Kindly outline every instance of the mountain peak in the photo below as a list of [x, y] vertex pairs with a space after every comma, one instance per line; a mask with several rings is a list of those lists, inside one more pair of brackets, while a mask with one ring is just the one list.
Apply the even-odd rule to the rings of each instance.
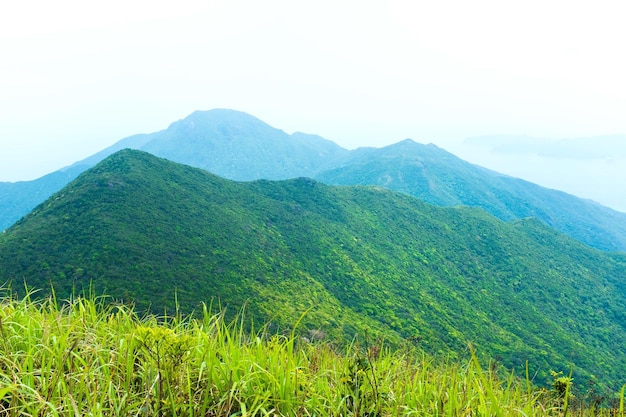
[[199, 110], [195, 111], [186, 117], [171, 124], [168, 129], [213, 129], [218, 126], [228, 125], [232, 128], [236, 128], [242, 130], [253, 128], [254, 129], [269, 129], [281, 132], [281, 130], [276, 129], [259, 119], [247, 113], [235, 110], [227, 109], [218, 108], [210, 110]]
[[346, 151], [335, 144], [317, 136], [300, 134], [292, 136], [244, 112], [227, 109], [215, 109], [206, 111], [196, 111], [185, 118], [174, 123], [166, 130], [155, 134], [154, 138], [141, 149], [158, 156], [162, 156], [174, 161], [205, 169], [218, 175], [235, 180], [274, 179], [283, 179], [301, 176], [309, 176], [331, 157]]
[[428, 158], [436, 159], [453, 157], [454, 156], [445, 150], [431, 143], [427, 144], [420, 143], [408, 138], [401, 141], [384, 147], [379, 149], [375, 148], [371, 148], [372, 152], [390, 157], [400, 157], [412, 159], [415, 158], [419, 159]]
[[191, 113], [186, 119], [205, 118], [210, 118], [216, 120], [225, 121], [247, 119], [251, 120], [262, 121], [248, 113], [241, 111], [231, 109], [223, 108], [216, 108], [208, 110], [197, 110]]

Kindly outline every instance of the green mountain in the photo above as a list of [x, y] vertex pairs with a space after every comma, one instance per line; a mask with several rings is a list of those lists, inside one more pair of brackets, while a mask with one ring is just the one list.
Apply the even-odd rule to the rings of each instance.
[[[54, 176], [67, 182], [42, 180], [15, 184], [0, 183], [0, 231], [12, 224], [84, 170], [94, 165], [109, 155], [123, 148], [139, 149], [160, 157], [204, 169], [225, 178], [234, 180], [285, 179], [306, 176], [328, 184], [343, 185], [378, 185], [415, 196], [427, 202], [442, 206], [462, 205], [482, 208], [503, 220], [532, 217], [593, 247], [608, 251], [626, 251], [626, 214], [612, 210], [599, 204], [491, 171], [468, 163], [433, 145], [422, 145], [408, 140], [383, 148], [363, 148], [349, 151], [319, 136], [296, 133], [289, 135], [248, 114], [231, 110], [216, 109], [210, 111], [196, 112], [159, 132], [129, 137]], [[37, 188], [40, 192], [32, 193], [31, 188]]]
[[87, 168], [85, 167], [79, 167], [77, 168], [70, 168], [54, 172], [32, 181], [8, 182], [0, 182], [0, 231], [4, 230], [13, 224], [39, 204], [48, 198], [53, 193], [61, 189]]
[[0, 231], [7, 228], [83, 172], [117, 151], [127, 148], [147, 151], [157, 156], [207, 170], [223, 177], [235, 180], [282, 179], [309, 176], [323, 165], [348, 152], [334, 143], [318, 136], [297, 132], [290, 135], [281, 130], [277, 129], [246, 113], [223, 109], [215, 109], [208, 111], [196, 111], [184, 119], [174, 122], [166, 129], [155, 133], [135, 135], [121, 140], [110, 147], [70, 166], [36, 180], [13, 183], [0, 182]]
[[408, 140], [382, 148], [363, 148], [355, 150], [333, 163], [337, 166], [315, 175], [315, 179], [326, 183], [340, 185], [377, 185], [412, 195], [432, 204], [442, 206], [454, 206], [461, 205], [481, 208], [505, 221], [529, 217], [535, 217], [548, 225], [593, 247], [608, 251], [626, 251], [626, 213], [621, 213], [589, 200], [582, 199], [566, 193], [542, 187], [526, 181], [501, 174], [467, 162], [434, 145], [424, 145]]
[[0, 279], [19, 291], [23, 282], [46, 293], [52, 284], [60, 300], [83, 288], [135, 303], [141, 309], [173, 311], [176, 298], [184, 312], [190, 312], [204, 302], [218, 301], [232, 312], [246, 304], [247, 314], [259, 324], [269, 321], [281, 328], [294, 324], [307, 309], [301, 328], [336, 339], [350, 339], [356, 334], [385, 339], [398, 346], [410, 340], [429, 352], [463, 352], [471, 341], [483, 353], [521, 371], [527, 359], [540, 382], [550, 369], [567, 370], [574, 362], [576, 379], [584, 382], [594, 374], [604, 383], [620, 383], [626, 369], [626, 255], [596, 251], [529, 218], [505, 223], [479, 209], [435, 207], [410, 196], [377, 187], [332, 187], [304, 178], [276, 182], [264, 180], [246, 183], [229, 181], [206, 172], [158, 158], [143, 152], [126, 150], [114, 154], [72, 182], [0, 236]]
[[33, 209], [65, 186], [83, 172], [117, 151], [127, 148], [139, 148], [149, 139], [148, 135], [136, 135], [123, 139], [110, 147], [70, 166], [54, 172], [32, 181], [8, 182], [0, 182], [0, 231], [5, 230]]

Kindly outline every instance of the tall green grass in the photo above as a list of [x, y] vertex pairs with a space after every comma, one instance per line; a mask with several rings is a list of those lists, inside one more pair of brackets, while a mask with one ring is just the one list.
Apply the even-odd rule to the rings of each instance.
[[[335, 416], [558, 416], [566, 414], [567, 403], [556, 392], [534, 388], [527, 379], [520, 379], [495, 367], [482, 367], [474, 354], [464, 361], [438, 359], [408, 350], [391, 351], [384, 346], [367, 344], [367, 340], [339, 349], [323, 342], [311, 343], [294, 335], [270, 334], [264, 329], [248, 331], [242, 319], [227, 322], [222, 314], [205, 310], [199, 319], [183, 319], [179, 317], [138, 317], [129, 307], [78, 298], [66, 303], [58, 303], [53, 299], [34, 301], [27, 297], [23, 299], [4, 298], [0, 300], [0, 416], [246, 416], [251, 415]], [[623, 389], [618, 409], [593, 410], [594, 415], [624, 415]], [[593, 415], [580, 408], [575, 415]]]

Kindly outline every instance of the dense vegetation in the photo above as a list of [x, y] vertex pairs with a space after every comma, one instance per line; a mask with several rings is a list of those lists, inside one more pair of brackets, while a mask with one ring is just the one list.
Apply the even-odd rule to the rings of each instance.
[[529, 217], [534, 217], [546, 224], [593, 247], [609, 251], [626, 251], [626, 214], [612, 210], [597, 203], [491, 171], [464, 161], [434, 145], [424, 145], [408, 140], [382, 148], [364, 148], [355, 150], [335, 162], [333, 167], [316, 174], [314, 178], [325, 183], [340, 185], [376, 185], [415, 196], [426, 202], [440, 206], [454, 206], [461, 205], [481, 208], [504, 221]]
[[626, 282], [626, 257], [594, 250], [531, 219], [505, 223], [477, 209], [433, 207], [411, 197], [379, 188], [331, 187], [306, 179], [236, 183], [141, 152], [128, 150], [117, 153], [83, 175], [0, 236], [0, 280], [12, 282], [13, 291], [24, 285], [49, 291], [51, 285], [62, 299], [84, 288], [135, 304], [139, 310], [173, 311], [176, 299], [183, 312], [199, 311], [201, 303], [215, 301], [234, 313], [246, 304], [249, 318], [273, 331], [290, 327], [306, 311], [299, 330], [332, 340], [352, 340], [353, 336], [367, 334], [375, 341], [386, 340], [389, 346], [400, 346], [407, 341], [432, 354], [453, 354], [465, 351], [468, 342], [474, 343], [481, 355], [489, 356], [522, 373], [528, 363], [537, 383], [548, 383], [551, 369], [566, 371], [572, 367], [575, 380], [617, 390], [626, 371]]
[[306, 176], [328, 184], [341, 185], [376, 185], [409, 194], [435, 205], [480, 207], [502, 220], [532, 217], [593, 247], [608, 251], [626, 251], [626, 213], [617, 212], [596, 203], [490, 171], [466, 162], [433, 145], [423, 145], [407, 140], [382, 148], [362, 148], [350, 151], [318, 136], [299, 133], [289, 135], [245, 113], [229, 110], [215, 109], [210, 111], [196, 112], [172, 124], [163, 131], [125, 138], [114, 145], [47, 178], [15, 184], [0, 183], [0, 230], [5, 229], [76, 176], [82, 170], [87, 169], [111, 154], [123, 148], [139, 149], [160, 157], [200, 168], [231, 180], [284, 179]]
[[54, 193], [60, 190], [79, 175], [115, 152], [128, 148], [134, 149], [143, 146], [149, 139], [149, 135], [135, 135], [121, 140], [110, 147], [70, 166], [59, 170], [32, 181], [8, 182], [0, 182], [0, 231], [5, 230], [48, 198]]
[[62, 303], [52, 299], [34, 302], [27, 298], [21, 300], [0, 298], [0, 416], [250, 416], [254, 415], [325, 416], [453, 416], [468, 415], [564, 416], [569, 411], [579, 416], [624, 416], [624, 389], [609, 398], [601, 398], [591, 392], [578, 392], [568, 376], [555, 373], [549, 389], [537, 389], [528, 378], [519, 378], [494, 364], [485, 366], [469, 353], [461, 359], [434, 358], [418, 353], [410, 347], [393, 351], [364, 339], [356, 340], [346, 348], [339, 349], [325, 342], [312, 342], [296, 336], [271, 333], [265, 328], [246, 332], [239, 321], [227, 322], [222, 314], [211, 314], [206, 308], [195, 321], [177, 316], [140, 318], [126, 306], [80, 299]]

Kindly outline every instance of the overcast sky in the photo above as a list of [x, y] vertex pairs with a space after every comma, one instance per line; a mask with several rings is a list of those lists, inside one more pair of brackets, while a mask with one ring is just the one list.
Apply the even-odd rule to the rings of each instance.
[[[25, 0], [1, 3], [0, 16], [0, 181], [31, 180], [92, 154], [131, 134], [158, 131], [195, 110], [229, 108], [245, 111], [286, 132], [301, 131], [319, 134], [345, 147], [382, 146], [408, 138], [424, 143], [431, 142], [480, 164], [491, 159], [484, 147], [469, 147], [464, 138], [488, 135], [527, 135], [549, 140], [626, 133], [626, 55], [624, 51], [626, 5], [621, 1], [531, 0], [522, 1], [492, 0], [425, 1], [417, 0], [316, 0], [216, 0], [212, 1], [116, 0], [97, 2], [82, 0]], [[491, 158], [497, 163], [506, 159], [505, 168], [522, 159]], [[536, 176], [556, 177], [537, 166]]]

